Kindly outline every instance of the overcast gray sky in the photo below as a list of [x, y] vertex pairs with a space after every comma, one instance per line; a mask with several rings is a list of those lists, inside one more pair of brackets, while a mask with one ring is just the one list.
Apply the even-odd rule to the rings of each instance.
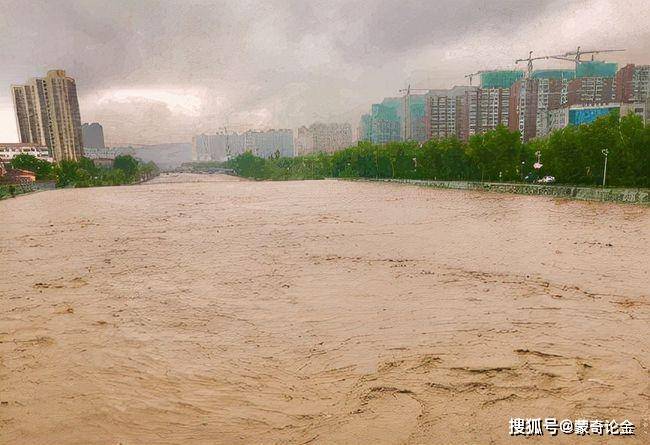
[[[576, 48], [626, 47], [629, 51], [606, 56], [607, 60], [650, 64], [650, 2], [646, 0], [390, 0], [299, 0], [293, 1], [127, 0], [0, 0], [0, 142], [17, 141], [10, 85], [44, 74], [48, 69], [61, 68], [76, 78], [83, 121], [98, 121], [104, 125], [107, 143], [156, 143], [189, 141], [194, 133], [217, 131], [228, 122], [236, 130], [246, 127], [293, 127], [318, 121], [348, 121], [354, 125], [370, 104], [392, 95], [409, 82], [419, 88], [444, 88], [467, 82], [463, 74], [487, 68], [512, 68], [516, 58], [525, 57], [530, 49], [539, 55], [563, 52]], [[537, 66], [571, 66], [562, 62]]]

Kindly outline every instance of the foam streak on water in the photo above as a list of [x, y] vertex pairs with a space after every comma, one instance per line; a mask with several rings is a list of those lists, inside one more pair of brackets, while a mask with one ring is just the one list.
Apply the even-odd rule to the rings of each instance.
[[650, 211], [647, 207], [555, 200], [550, 198], [427, 189], [402, 185], [327, 181], [287, 182], [248, 182], [225, 176], [164, 175], [145, 185], [43, 192], [0, 202], [0, 444], [108, 444], [391, 443], [509, 443], [509, 417], [631, 419], [640, 430], [627, 444], [650, 442], [640, 427], [648, 412], [650, 284]]

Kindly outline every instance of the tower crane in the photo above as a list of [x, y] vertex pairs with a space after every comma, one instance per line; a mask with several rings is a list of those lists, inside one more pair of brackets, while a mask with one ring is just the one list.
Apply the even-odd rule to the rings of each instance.
[[532, 76], [533, 66], [533, 61], [536, 60], [548, 59], [550, 57], [548, 56], [532, 57], [533, 51], [530, 51], [529, 54], [528, 58], [524, 59], [517, 59], [515, 62], [516, 64], [522, 62], [527, 62], [527, 73], [526, 77], [529, 78]]
[[484, 70], [481, 70], [464, 76], [465, 78], [469, 78], [469, 83], [471, 87], [472, 83], [474, 77], [486, 72], [488, 72]]
[[398, 90], [398, 92], [403, 94], [406, 97], [410, 96], [410, 92], [413, 91], [422, 91], [427, 92], [431, 90], [432, 89], [413, 88], [411, 88], [410, 83], [407, 88]]
[[612, 52], [621, 52], [626, 50], [624, 49], [603, 49], [587, 51], [583, 51], [579, 45], [576, 51], [572, 51], [557, 55], [550, 56], [548, 57], [554, 59], [574, 62], [577, 71], [579, 64], [583, 62], [581, 59], [582, 56], [588, 54], [592, 54], [592, 62], [594, 59], [594, 55], [596, 54]]
[[404, 140], [410, 139], [411, 128], [410, 121], [410, 99], [411, 91], [420, 91], [429, 92], [431, 89], [411, 88], [411, 84], [408, 84], [407, 88], [398, 90], [400, 94], [401, 92], [404, 96]]
[[233, 155], [233, 153], [230, 148], [230, 135], [229, 131], [231, 131], [236, 128], [239, 129], [243, 128], [248, 129], [253, 128], [253, 125], [245, 124], [239, 124], [231, 125], [227, 123], [222, 128], [223, 132], [226, 137], [226, 146], [225, 153], [227, 158], [231, 158], [229, 157]]

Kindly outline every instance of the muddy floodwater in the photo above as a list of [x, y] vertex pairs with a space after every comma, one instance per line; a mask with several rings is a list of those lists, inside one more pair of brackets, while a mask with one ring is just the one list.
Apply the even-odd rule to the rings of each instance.
[[[256, 182], [218, 175], [168, 174], [142, 185], [41, 192], [0, 202], [0, 444], [421, 444], [598, 443], [649, 444], [648, 419], [650, 400], [650, 208], [487, 193], [429, 189], [402, 185], [336, 181]], [[509, 418], [628, 419], [637, 427], [635, 437], [571, 437], [511, 438]]]

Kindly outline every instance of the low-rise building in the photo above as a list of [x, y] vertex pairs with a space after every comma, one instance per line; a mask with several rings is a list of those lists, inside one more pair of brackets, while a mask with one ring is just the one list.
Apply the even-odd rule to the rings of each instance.
[[91, 159], [113, 159], [117, 156], [122, 155], [121, 151], [109, 148], [100, 148], [84, 147], [83, 152], [84, 157]]
[[32, 143], [0, 143], [0, 161], [9, 162], [16, 156], [22, 154], [30, 155], [42, 160], [53, 162], [53, 158], [50, 153], [49, 149], [45, 146]]
[[107, 148], [101, 148], [83, 147], [84, 157], [92, 160], [95, 165], [103, 167], [111, 167], [116, 157], [122, 154], [120, 150], [113, 149]]
[[624, 103], [622, 104], [614, 103], [592, 106], [583, 106], [577, 105], [551, 110], [546, 113], [546, 124], [550, 132], [572, 125], [590, 124], [600, 117], [605, 116], [615, 111], [624, 116], [631, 114], [637, 115], [646, 123], [650, 122], [650, 99], [645, 102], [631, 103]]
[[650, 96], [645, 101], [639, 102], [621, 103], [619, 112], [621, 116], [625, 116], [629, 114], [633, 114], [640, 117], [644, 122], [646, 124], [650, 124]]
[[26, 170], [10, 168], [6, 167], [1, 161], [0, 164], [0, 183], [5, 184], [33, 184], [36, 180], [36, 175], [34, 172]]

